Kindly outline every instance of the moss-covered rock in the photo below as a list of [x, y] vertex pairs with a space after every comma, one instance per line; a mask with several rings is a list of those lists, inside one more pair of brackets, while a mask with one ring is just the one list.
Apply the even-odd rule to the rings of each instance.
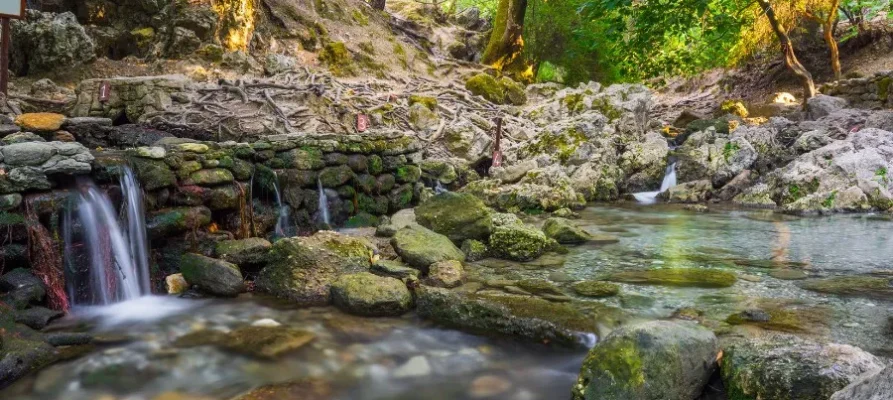
[[483, 259], [487, 257], [488, 253], [488, 248], [486, 244], [480, 241], [471, 239], [466, 239], [468, 240], [463, 241], [461, 248], [462, 252], [466, 255], [466, 261], [471, 262], [478, 261]]
[[142, 188], [148, 191], [152, 191], [162, 188], [176, 185], [177, 181], [177, 177], [164, 161], [137, 157], [133, 157], [128, 163], [134, 172], [141, 184]]
[[190, 174], [189, 179], [193, 184], [204, 186], [211, 186], [226, 183], [231, 183], [234, 179], [232, 172], [226, 169], [220, 168], [213, 169], [205, 169], [194, 172]]
[[[347, 228], [376, 227], [380, 224], [380, 218], [367, 212], [361, 211], [354, 216], [352, 216], [345, 222], [344, 227]], [[361, 210], [363, 209], [361, 205]], [[385, 205], [387, 204], [385, 201]]]
[[367, 171], [372, 175], [378, 175], [382, 173], [384, 169], [383, 161], [381, 157], [377, 155], [371, 155], [367, 157]]
[[517, 337], [532, 341], [550, 343], [567, 346], [582, 346], [587, 340], [587, 336], [594, 333], [599, 335], [601, 327], [614, 326], [624, 318], [620, 310], [596, 302], [582, 303], [555, 303], [535, 297], [511, 295], [495, 295], [462, 291], [462, 286], [453, 290], [423, 286], [416, 290], [417, 310], [420, 316], [444, 325], [480, 334], [499, 334]]
[[375, 248], [366, 239], [351, 237], [328, 231], [321, 231], [309, 237], [298, 237], [282, 239], [276, 242], [272, 247], [268, 264], [260, 273], [255, 282], [257, 290], [295, 301], [301, 304], [314, 305], [325, 305], [330, 303], [330, 285], [342, 274], [367, 271], [371, 265], [371, 257]]
[[725, 346], [721, 364], [721, 373], [729, 399], [751, 400], [764, 399], [791, 400], [825, 399], [854, 381], [861, 375], [881, 370], [884, 366], [877, 358], [853, 346], [837, 344], [822, 344], [805, 340], [789, 334], [774, 334], [748, 340], [741, 340]]
[[607, 279], [611, 281], [634, 284], [661, 285], [669, 286], [715, 288], [730, 287], [736, 283], [737, 278], [734, 273], [712, 269], [688, 268], [667, 268], [665, 269], [660, 269], [637, 271], [629, 271], [612, 274]]
[[318, 58], [329, 67], [330, 72], [337, 76], [350, 76], [357, 73], [357, 68], [352, 55], [343, 42], [332, 42], [325, 45]]
[[434, 263], [430, 265], [428, 275], [425, 281], [427, 285], [435, 287], [452, 288], [462, 285], [465, 275], [462, 262], [454, 260], [447, 260]]
[[418, 181], [421, 177], [421, 170], [418, 166], [414, 165], [404, 165], [397, 168], [395, 174], [397, 181], [401, 183], [413, 183]]
[[275, 359], [303, 347], [314, 339], [315, 335], [306, 331], [283, 327], [244, 326], [225, 333], [214, 330], [202, 330], [193, 332], [180, 337], [173, 344], [177, 347], [190, 347], [211, 345], [240, 354], [263, 359]]
[[535, 228], [524, 225], [508, 225], [494, 228], [489, 240], [490, 246], [490, 251], [493, 256], [504, 259], [516, 261], [530, 261], [542, 255], [550, 246], [550, 241], [543, 232]]
[[436, 111], [438, 103], [436, 98], [427, 96], [415, 95], [410, 95], [409, 100], [409, 105], [420, 104], [424, 105], [427, 108], [432, 111]]
[[574, 284], [572, 287], [575, 293], [581, 296], [598, 298], [615, 296], [621, 291], [618, 285], [602, 281], [582, 281]]
[[420, 273], [419, 269], [411, 268], [402, 262], [394, 260], [378, 260], [372, 266], [372, 272], [379, 275], [393, 277], [399, 279], [406, 279], [417, 280]]
[[243, 198], [241, 191], [235, 185], [224, 185], [215, 187], [208, 190], [205, 193], [206, 198], [205, 203], [212, 211], [225, 210], [233, 210], [238, 208]]
[[397, 187], [389, 192], [388, 196], [390, 210], [395, 212], [408, 207], [413, 203], [414, 192], [412, 184], [405, 184]]
[[412, 295], [404, 283], [398, 279], [378, 276], [367, 272], [342, 275], [331, 286], [333, 301], [336, 307], [348, 313], [365, 316], [397, 316], [409, 311], [412, 305]]
[[694, 323], [683, 321], [653, 321], [618, 328], [592, 349], [584, 361], [578, 380], [572, 391], [574, 400], [631, 399], [667, 399], [682, 400], [695, 399], [699, 397], [716, 367], [716, 361], [719, 348], [716, 336], [709, 330]]
[[547, 219], [543, 226], [543, 231], [547, 236], [562, 244], [576, 244], [583, 243], [593, 238], [589, 233], [578, 227], [568, 220], [563, 218], [553, 218], [555, 217]]
[[211, 210], [206, 207], [199, 206], [197, 207], [179, 207], [164, 209], [150, 213], [147, 219], [147, 231], [152, 238], [162, 238], [172, 236], [183, 232], [195, 230], [208, 225], [211, 221]]
[[475, 95], [481, 96], [494, 103], [500, 104], [504, 104], [506, 100], [506, 97], [502, 87], [499, 82], [491, 75], [484, 73], [480, 73], [468, 79], [465, 86], [467, 90], [471, 92]]
[[509, 103], [519, 106], [524, 105], [527, 101], [527, 97], [525, 89], [523, 85], [507, 77], [502, 77], [499, 82], [505, 95], [505, 99]]
[[302, 147], [289, 150], [284, 152], [276, 153], [276, 158], [282, 160], [285, 168], [294, 168], [304, 170], [314, 170], [322, 168], [327, 164], [323, 158], [323, 154], [319, 149], [307, 147]]
[[333, 167], [328, 167], [320, 171], [318, 178], [324, 187], [329, 188], [336, 188], [349, 182], [354, 178], [354, 173], [351, 168], [345, 165]]
[[890, 300], [893, 299], [893, 280], [884, 277], [862, 276], [841, 276], [823, 279], [819, 279], [803, 281], [800, 285], [803, 289], [829, 294]]
[[480, 199], [470, 194], [464, 193], [446, 192], [432, 198], [417, 207], [415, 212], [418, 223], [434, 231], [447, 236], [457, 244], [467, 239], [484, 240], [488, 238], [492, 230], [491, 211]]
[[254, 238], [250, 238], [238, 240], [226, 240], [215, 243], [215, 256], [223, 260], [240, 266], [245, 265], [254, 265], [266, 263], [269, 251], [272, 246], [272, 244], [264, 238]]
[[451, 260], [464, 261], [466, 256], [445, 236], [418, 225], [411, 225], [397, 231], [391, 240], [391, 244], [404, 261], [414, 267], [426, 272], [431, 264], [438, 262]]
[[819, 334], [827, 333], [833, 312], [830, 308], [822, 306], [808, 306], [800, 304], [790, 304], [768, 301], [761, 301], [758, 308], [752, 308], [730, 315], [725, 321], [732, 325], [746, 325], [755, 326], [768, 330], [795, 333]]
[[201, 290], [208, 293], [220, 296], [235, 296], [245, 290], [241, 273], [237, 265], [224, 261], [191, 253], [186, 253], [181, 256], [180, 261], [180, 269], [183, 276], [189, 284], [196, 286]]
[[0, 357], [0, 388], [5, 388], [17, 380], [27, 375], [35, 372], [53, 363], [59, 356], [53, 346], [42, 340], [39, 334], [23, 326], [14, 324], [12, 310], [0, 302], [0, 345], [2, 345], [2, 357]]

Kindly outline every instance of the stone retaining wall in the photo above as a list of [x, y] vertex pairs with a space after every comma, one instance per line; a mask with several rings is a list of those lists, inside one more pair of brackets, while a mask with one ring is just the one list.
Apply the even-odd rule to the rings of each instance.
[[890, 95], [893, 90], [893, 71], [887, 71], [885, 72], [879, 72], [874, 75], [869, 77], [849, 79], [843, 80], [822, 85], [819, 89], [821, 93], [828, 95], [840, 97], [847, 99], [852, 106], [863, 108], [893, 108], [893, 96]]

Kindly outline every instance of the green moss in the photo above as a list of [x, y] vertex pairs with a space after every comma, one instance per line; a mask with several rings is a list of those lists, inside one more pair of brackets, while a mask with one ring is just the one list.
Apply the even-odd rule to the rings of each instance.
[[[730, 315], [725, 321], [732, 325], [752, 325], [768, 330], [796, 333], [810, 333], [817, 334], [816, 330], [826, 326], [830, 317], [831, 310], [825, 307], [804, 307], [794, 308], [790, 306], [783, 307], [768, 307], [764, 310], [752, 310]], [[755, 318], [753, 314], [757, 314], [760, 318]]]
[[381, 157], [377, 155], [370, 155], [367, 159], [368, 172], [373, 175], [379, 175], [383, 170], [383, 161]]
[[725, 161], [728, 162], [740, 149], [737, 143], [733, 142], [727, 142], [723, 149], [723, 156]]
[[364, 14], [360, 10], [359, 8], [353, 10], [352, 15], [353, 20], [359, 25], [364, 27], [369, 25], [369, 17]]
[[364, 41], [366, 42], [362, 42], [357, 46], [359, 46], [361, 50], [371, 55], [375, 55], [375, 49], [373, 43], [368, 41]]
[[620, 287], [618, 285], [607, 282], [599, 281], [583, 281], [577, 283], [572, 286], [573, 291], [581, 296], [598, 298], [603, 297], [608, 297], [617, 295], [620, 291]]
[[867, 276], [842, 276], [830, 278], [804, 281], [799, 285], [804, 289], [829, 294], [834, 294], [844, 296], [864, 297], [869, 298], [889, 299], [893, 298], [893, 286], [890, 278]]
[[561, 163], [566, 163], [570, 158], [578, 149], [580, 145], [588, 140], [584, 133], [575, 128], [570, 128], [566, 130], [558, 133], [542, 133], [537, 141], [529, 142], [521, 147], [520, 152], [526, 156], [532, 156], [546, 154], [556, 156]]
[[886, 102], [889, 98], [890, 93], [891, 85], [893, 85], [893, 78], [887, 77], [881, 78], [878, 82], [878, 96], [881, 101]]
[[835, 199], [837, 194], [837, 193], [836, 189], [829, 194], [827, 198], [822, 201], [822, 207], [830, 209], [831, 208], [833, 208]]
[[136, 41], [139, 47], [144, 47], [149, 44], [154, 40], [155, 36], [155, 30], [151, 27], [146, 27], [142, 28], [136, 28], [130, 32], [133, 37]]
[[409, 65], [407, 55], [405, 50], [400, 44], [395, 42], [393, 46], [393, 51], [399, 61], [404, 69], [409, 69]]
[[198, 49], [197, 53], [201, 58], [207, 61], [214, 62], [222, 62], [225, 51], [223, 47], [219, 45], [215, 44], [207, 44]]
[[638, 271], [631, 271], [616, 273], [609, 276], [607, 280], [618, 282], [637, 284], [662, 285], [670, 286], [689, 287], [720, 288], [733, 286], [737, 280], [736, 275], [729, 272], [712, 269], [688, 268], [668, 268], [666, 269], [661, 269]]
[[466, 89], [470, 91], [475, 95], [481, 96], [494, 103], [501, 104], [505, 103], [506, 99], [506, 96], [499, 82], [491, 75], [485, 73], [481, 73], [472, 77], [466, 81]]
[[396, 177], [399, 182], [408, 183], [412, 183], [418, 181], [421, 177], [421, 170], [418, 166], [412, 165], [403, 165], [405, 166], [398, 167], [396, 171]]
[[436, 111], [438, 103], [436, 98], [427, 96], [411, 95], [409, 98], [409, 104], [413, 105], [418, 103], [423, 105], [432, 111]]
[[618, 109], [611, 103], [609, 98], [605, 96], [593, 99], [592, 108], [598, 111], [607, 117], [610, 121], [614, 121], [618, 119], [622, 116], [622, 111]]
[[744, 118], [748, 117], [749, 113], [742, 101], [738, 100], [726, 100], [722, 102], [720, 109], [724, 112], [735, 115], [739, 117]]
[[509, 260], [518, 261], [529, 261], [538, 257], [543, 254], [549, 244], [549, 240], [544, 233], [534, 228], [522, 225], [512, 225], [495, 227], [490, 237], [490, 245], [492, 254], [497, 257]]
[[357, 73], [356, 67], [352, 55], [343, 42], [331, 42], [324, 47], [318, 58], [329, 67], [330, 72], [337, 76], [351, 76]]
[[5, 212], [0, 212], [0, 227], [8, 228], [17, 225], [22, 224], [26, 221], [23, 216], [17, 213], [12, 213], [3, 211]]
[[539, 82], [548, 82], [563, 83], [568, 72], [562, 67], [556, 65], [548, 61], [544, 61], [539, 66], [537, 70], [536, 81]]

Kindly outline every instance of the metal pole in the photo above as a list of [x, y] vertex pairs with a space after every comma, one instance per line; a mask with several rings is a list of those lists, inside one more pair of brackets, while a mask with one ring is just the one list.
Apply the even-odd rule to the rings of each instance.
[[0, 29], [2, 29], [2, 39], [0, 39], [0, 91], [4, 96], [8, 95], [9, 69], [9, 58], [10, 36], [10, 20], [6, 17], [2, 17], [0, 20]]

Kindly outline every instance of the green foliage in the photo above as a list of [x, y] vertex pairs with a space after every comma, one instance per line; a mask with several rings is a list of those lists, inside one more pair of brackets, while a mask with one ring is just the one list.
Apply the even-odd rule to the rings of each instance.
[[580, 9], [580, 13], [588, 18], [596, 28], [578, 31], [591, 45], [591, 50], [601, 53], [602, 64], [611, 67], [607, 72], [613, 80], [626, 81], [644, 79], [660, 75], [691, 74], [708, 68], [728, 65], [731, 60], [730, 49], [734, 47], [747, 20], [739, 12], [747, 7], [747, 3], [740, 0], [668, 0], [653, 2], [638, 2], [630, 0], [587, 0]]
[[733, 142], [728, 142], [724, 147], [723, 151], [723, 155], [726, 162], [727, 162], [731, 159], [730, 158], [734, 156], [740, 148], [737, 143]]

